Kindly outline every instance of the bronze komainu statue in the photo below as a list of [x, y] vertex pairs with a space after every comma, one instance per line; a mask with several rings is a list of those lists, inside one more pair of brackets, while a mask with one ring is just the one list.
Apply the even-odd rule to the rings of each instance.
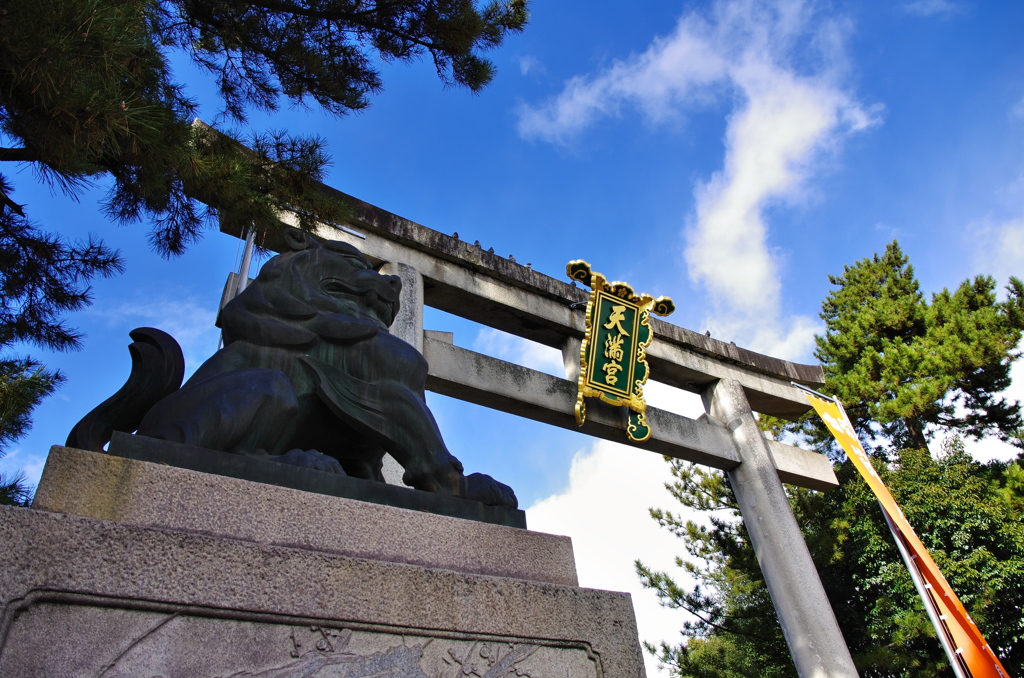
[[179, 389], [184, 368], [180, 348], [170, 335], [146, 327], [131, 332], [132, 373], [124, 387], [83, 419], [70, 434], [67, 445], [101, 452], [114, 430], [139, 433], [144, 436], [382, 481], [382, 457], [388, 452], [404, 467], [404, 482], [417, 489], [460, 496], [514, 509], [518, 504], [512, 489], [483, 474], [463, 475], [463, 465], [448, 451], [423, 395], [428, 363], [416, 349], [387, 331], [398, 310], [401, 279], [380, 274], [359, 250], [340, 241], [321, 243], [295, 228], [284, 236], [291, 251], [269, 259], [254, 282], [222, 309], [218, 324], [223, 329], [224, 347], [216, 353]]

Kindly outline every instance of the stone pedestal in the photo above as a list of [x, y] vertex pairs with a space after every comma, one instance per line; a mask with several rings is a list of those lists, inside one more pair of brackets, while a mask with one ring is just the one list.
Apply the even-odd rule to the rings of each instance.
[[631, 600], [627, 594], [578, 588], [570, 540], [560, 537], [308, 492], [129, 459], [59, 447], [52, 450], [32, 509], [0, 508], [0, 676], [188, 678], [301, 676], [310, 678], [512, 676], [537, 678], [638, 677], [644, 674]]

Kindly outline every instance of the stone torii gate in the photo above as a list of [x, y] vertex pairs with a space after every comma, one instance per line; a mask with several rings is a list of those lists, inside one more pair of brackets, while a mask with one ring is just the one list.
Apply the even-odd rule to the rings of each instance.
[[[647, 353], [652, 379], [702, 396], [707, 413], [696, 420], [652, 407], [646, 409], [652, 437], [643, 443], [632, 443], [626, 438], [624, 410], [589, 400], [587, 422], [579, 429], [585, 434], [722, 470], [730, 480], [799, 675], [803, 677], [854, 677], [857, 673], [783, 489], [782, 482], [824, 491], [839, 485], [826, 457], [766, 438], [758, 428], [753, 412], [794, 419], [810, 409], [805, 396], [790, 381], [816, 388], [824, 382], [820, 366], [795, 364], [749, 351], [651, 317], [655, 338]], [[342, 240], [357, 247], [384, 272], [402, 278], [401, 310], [390, 331], [420, 350], [429, 362], [428, 390], [559, 427], [578, 430], [574, 416], [581, 341], [584, 335], [586, 291], [324, 186], [355, 209], [348, 229], [322, 225], [317, 235], [323, 239]], [[452, 345], [451, 333], [423, 331], [424, 305], [561, 350], [567, 376], [563, 379]], [[390, 483], [401, 484], [401, 468], [387, 457], [384, 472]], [[265, 242], [267, 249], [281, 251], [277, 243]]]

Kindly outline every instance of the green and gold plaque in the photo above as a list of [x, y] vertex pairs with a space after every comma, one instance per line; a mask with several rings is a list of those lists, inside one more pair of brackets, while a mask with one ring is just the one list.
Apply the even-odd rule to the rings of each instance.
[[636, 294], [630, 285], [623, 282], [609, 282], [599, 273], [593, 272], [587, 262], [578, 259], [567, 264], [567, 274], [573, 280], [583, 283], [592, 289], [586, 308], [586, 332], [580, 352], [581, 367], [575, 413], [577, 423], [582, 426], [586, 417], [585, 397], [595, 397], [614, 406], [625, 406], [630, 409], [627, 434], [630, 439], [639, 442], [647, 440], [651, 433], [645, 418], [646, 403], [642, 389], [650, 374], [646, 359], [646, 349], [652, 341], [653, 333], [648, 323], [650, 312], [666, 317], [676, 309], [669, 297], [654, 298], [647, 294]]

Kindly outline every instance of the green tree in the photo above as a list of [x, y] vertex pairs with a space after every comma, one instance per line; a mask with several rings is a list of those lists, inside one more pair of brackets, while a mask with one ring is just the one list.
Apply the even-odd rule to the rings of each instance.
[[[117, 254], [93, 240], [69, 244], [55, 236], [41, 232], [26, 219], [17, 206], [0, 211], [0, 351], [5, 351], [16, 343], [30, 343], [56, 350], [65, 350], [79, 346], [80, 334], [66, 324], [61, 314], [80, 309], [91, 301], [87, 282], [97, 275], [114, 275], [122, 269]], [[33, 358], [0, 357], [0, 457], [4, 456], [6, 447], [29, 431], [31, 412], [42, 399], [54, 391], [64, 379], [60, 373], [47, 371]], [[7, 478], [0, 476], [0, 504], [23, 504], [29, 496], [21, 475]], [[0, 178], [0, 189], [5, 186]]]
[[[998, 395], [1010, 384], [1009, 372], [1024, 325], [1024, 283], [1012, 277], [1006, 301], [996, 301], [994, 278], [981, 276], [965, 281], [952, 292], [945, 290], [932, 296], [930, 303], [924, 299], [908, 260], [894, 240], [883, 253], [845, 267], [843, 275], [828, 278], [837, 287], [823, 303], [821, 317], [826, 321], [827, 333], [816, 338], [816, 356], [824, 368], [828, 390], [845, 404], [848, 414], [861, 435], [870, 438], [878, 436], [897, 448], [926, 448], [933, 432], [954, 430], [974, 439], [992, 435], [1019, 445], [1018, 433], [1022, 423], [1019, 405]], [[818, 440], [828, 440], [827, 432], [817, 426]]]
[[[638, 561], [635, 566], [645, 586], [654, 589], [663, 605], [689, 613], [682, 626], [682, 634], [686, 640], [675, 647], [663, 642], [659, 649], [646, 642], [645, 647], [672, 670], [673, 675], [706, 678], [737, 678], [749, 676], [787, 676], [795, 674], [774, 610], [731, 489], [725, 476], [679, 460], [667, 458], [675, 480], [666, 487], [683, 508], [682, 514], [660, 509], [651, 509], [652, 517], [682, 540], [690, 559], [676, 557], [676, 563], [693, 588], [678, 584], [670, 574], [651, 570]], [[702, 515], [701, 521], [689, 519], [695, 512]]]
[[[1019, 462], [980, 464], [972, 460], [954, 436], [935, 459], [925, 450], [902, 450], [893, 464], [875, 458], [875, 466], [1011, 676], [1024, 671], [1024, 579], [1024, 527], [1019, 519], [1024, 506], [1024, 471]], [[773, 607], [729, 487], [723, 476], [673, 459], [673, 493], [685, 508], [716, 514], [706, 521], [687, 520], [686, 514], [652, 511], [661, 524], [683, 538], [689, 558], [676, 561], [695, 584], [692, 588], [677, 585], [672, 576], [636, 565], [646, 585], [655, 589], [665, 605], [691, 613], [683, 627], [684, 643], [648, 648], [677, 675], [704, 678], [796, 675]], [[791, 488], [791, 502], [860, 675], [867, 677], [912, 676], [916, 678], [947, 675], [950, 669], [911, 580], [896, 549], [873, 494], [848, 461], [836, 467], [841, 487], [826, 494]]]
[[[337, 116], [368, 106], [368, 96], [381, 90], [380, 62], [410, 61], [429, 54], [444, 85], [460, 85], [477, 92], [491, 80], [495, 69], [480, 53], [500, 45], [506, 34], [521, 30], [527, 19], [526, 0], [496, 0], [480, 6], [473, 0], [42, 0], [2, 3], [0, 19], [0, 162], [31, 165], [41, 178], [74, 195], [89, 182], [103, 177], [111, 187], [101, 208], [117, 223], [149, 222], [151, 246], [166, 256], [180, 254], [216, 219], [239, 230], [251, 227], [264, 233], [280, 230], [286, 217], [305, 229], [345, 219], [347, 208], [317, 188], [328, 160], [322, 139], [258, 132], [226, 134], [193, 120], [197, 106], [172, 78], [168, 56], [183, 52], [215, 79], [223, 102], [223, 117], [229, 124], [244, 125], [248, 109], [273, 110], [283, 101], [316, 105]], [[75, 348], [81, 338], [63, 324], [62, 314], [89, 303], [88, 280], [120, 271], [120, 258], [99, 241], [74, 244], [34, 226], [13, 197], [10, 184], [0, 175], [0, 283], [3, 295], [0, 322], [0, 352], [19, 339], [59, 349]], [[18, 259], [30, 251], [32, 267]]]
[[338, 217], [344, 211], [314, 188], [326, 161], [321, 139], [254, 134], [244, 139], [255, 153], [192, 122], [196, 105], [172, 79], [168, 63], [170, 51], [182, 51], [216, 79], [228, 120], [243, 124], [248, 108], [274, 110], [283, 99], [302, 104], [312, 102], [336, 116], [368, 106], [368, 96], [383, 87], [376, 61], [408, 61], [429, 53], [443, 82], [479, 90], [493, 78], [494, 67], [479, 52], [498, 46], [508, 32], [521, 30], [527, 18], [525, 0], [496, 1], [478, 9], [474, 0], [281, 0], [42, 0], [32, 3], [5, 3], [0, 22], [0, 131], [13, 146], [0, 149], [0, 161], [31, 162], [42, 175], [71, 191], [90, 178], [106, 175], [114, 182], [104, 207], [116, 221], [152, 221], [151, 240], [160, 253], [176, 254], [196, 238], [213, 214], [262, 230], [280, 227], [282, 210], [297, 214], [301, 227]]
[[[53, 392], [64, 378], [59, 372], [49, 372], [30, 359], [0, 360], [0, 459], [5, 455], [5, 447], [25, 434], [29, 428], [31, 412], [43, 398]], [[0, 476], [0, 505], [25, 505], [29, 498], [29, 491], [21, 473], [10, 477]]]
[[[1024, 672], [1024, 524], [1024, 471], [1021, 462], [978, 464], [965, 453], [960, 436], [994, 435], [1019, 445], [1019, 405], [998, 395], [1006, 387], [1022, 329], [1020, 280], [1012, 279], [1005, 302], [996, 300], [992, 278], [982, 276], [925, 300], [906, 258], [893, 242], [883, 255], [861, 260], [830, 280], [837, 287], [822, 304], [827, 334], [817, 338], [817, 356], [827, 371], [825, 391], [840, 396], [861, 434], [873, 441], [873, 463], [1011, 675]], [[693, 587], [679, 586], [671, 575], [636, 564], [640, 577], [668, 606], [689, 612], [681, 644], [649, 648], [678, 676], [711, 677], [796, 675], [728, 481], [722, 475], [673, 460], [671, 492], [686, 512], [652, 511], [653, 518], [684, 540], [689, 559], [676, 559]], [[872, 493], [849, 462], [836, 459], [840, 488], [824, 493], [789, 487], [791, 503], [858, 669], [865, 676], [935, 676], [948, 674], [948, 665]], [[813, 418], [790, 426], [824, 451], [829, 449], [825, 432]], [[944, 441], [933, 459], [926, 446], [937, 435]], [[778, 421], [768, 421], [767, 428], [781, 428]]]

